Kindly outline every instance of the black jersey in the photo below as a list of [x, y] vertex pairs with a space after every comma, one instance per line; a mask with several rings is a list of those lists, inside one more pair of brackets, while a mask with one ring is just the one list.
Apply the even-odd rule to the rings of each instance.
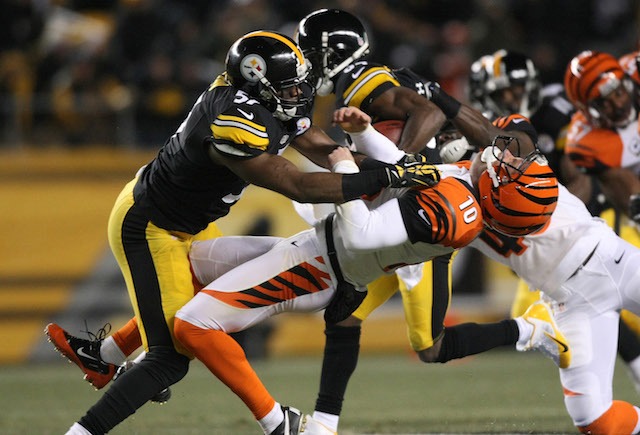
[[[393, 70], [386, 66], [366, 61], [358, 61], [343, 70], [335, 79], [336, 107], [355, 106], [371, 116], [373, 123], [386, 120], [378, 117], [371, 113], [368, 108], [371, 103], [383, 93], [391, 88], [401, 86], [409, 88], [426, 97], [426, 80], [411, 70], [405, 69]], [[425, 148], [421, 153], [425, 154], [428, 160], [433, 163], [442, 163], [438, 151], [434, 148]]]
[[272, 113], [245, 92], [230, 86], [222, 74], [210, 86], [198, 99], [184, 121], [142, 173], [134, 189], [135, 202], [144, 208], [150, 220], [161, 228], [195, 234], [205, 228], [211, 222], [227, 214], [248, 183], [225, 166], [214, 163], [209, 156], [210, 152], [220, 153], [227, 157], [239, 159], [250, 159], [263, 153], [280, 154], [297, 135], [301, 134], [310, 127], [311, 122], [308, 117], [281, 123]]
[[541, 96], [542, 100], [541, 105], [530, 118], [531, 122], [538, 134], [538, 147], [548, 160], [550, 166], [558, 176], [560, 182], [563, 182], [562, 176], [559, 172], [559, 164], [560, 158], [564, 152], [564, 147], [566, 140], [566, 131], [575, 110], [573, 106], [568, 100], [561, 84], [552, 84], [544, 87], [541, 92]]
[[[365, 61], [358, 61], [353, 63], [339, 73], [335, 80], [336, 107], [354, 106], [369, 114], [368, 107], [377, 97], [387, 90], [400, 84], [394, 76], [391, 70], [386, 66]], [[377, 120], [373, 119], [374, 124]]]
[[429, 82], [428, 80], [418, 74], [407, 68], [401, 68], [393, 71], [394, 75], [402, 86], [412, 89], [422, 96], [427, 97], [426, 89]]

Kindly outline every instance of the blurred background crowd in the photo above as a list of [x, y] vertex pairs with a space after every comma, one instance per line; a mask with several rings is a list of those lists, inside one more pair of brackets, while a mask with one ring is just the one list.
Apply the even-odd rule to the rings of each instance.
[[452, 94], [464, 100], [467, 75], [471, 62], [480, 56], [502, 48], [520, 51], [531, 57], [540, 70], [543, 83], [561, 81], [567, 61], [584, 48], [602, 50], [618, 56], [636, 49], [638, 41], [639, 0], [350, 0], [326, 1], [249, 0], [4, 0], [0, 17], [0, 146], [10, 147], [62, 145], [72, 147], [94, 144], [124, 147], [157, 148], [173, 133], [199, 94], [224, 68], [225, 55], [230, 45], [243, 34], [256, 29], [277, 30], [292, 36], [299, 19], [317, 8], [340, 8], [355, 14], [364, 21], [373, 43], [370, 59], [396, 67], [410, 67], [425, 77], [437, 80]]

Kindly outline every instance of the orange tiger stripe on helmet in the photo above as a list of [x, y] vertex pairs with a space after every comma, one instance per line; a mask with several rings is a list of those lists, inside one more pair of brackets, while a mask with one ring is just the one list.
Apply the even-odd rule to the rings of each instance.
[[[206, 289], [202, 291], [231, 306], [238, 308], [253, 308], [271, 305], [296, 298], [295, 297], [318, 292], [329, 288], [331, 280], [329, 273], [305, 262], [298, 265], [254, 287], [234, 292], [229, 292]], [[314, 259], [321, 263], [325, 263], [320, 255]]]
[[[448, 177], [441, 180], [436, 186], [426, 189], [420, 189], [416, 198], [418, 203], [422, 208], [431, 224], [432, 236], [431, 243], [435, 243], [456, 248], [460, 248], [469, 244], [483, 228], [479, 205], [473, 191], [469, 190], [468, 186], [455, 177]], [[472, 220], [465, 213], [473, 212], [474, 207], [477, 214], [477, 219]], [[467, 204], [463, 209], [460, 204]]]
[[481, 174], [478, 184], [484, 221], [492, 228], [501, 233], [511, 236], [522, 236], [542, 231], [548, 224], [552, 214], [556, 207], [559, 191], [557, 179], [548, 165], [540, 163], [534, 160], [516, 180], [494, 187], [492, 180], [486, 170]]
[[581, 110], [585, 110], [589, 102], [601, 96], [601, 86], [614, 77], [620, 80], [624, 79], [625, 73], [617, 59], [610, 54], [594, 51], [587, 50], [582, 52], [573, 58], [569, 63], [566, 70], [564, 80], [565, 90], [570, 101]]

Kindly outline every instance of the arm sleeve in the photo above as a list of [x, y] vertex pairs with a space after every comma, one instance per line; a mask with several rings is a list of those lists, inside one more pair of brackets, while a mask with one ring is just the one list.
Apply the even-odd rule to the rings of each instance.
[[398, 200], [394, 198], [371, 210], [367, 206], [363, 200], [355, 200], [344, 203], [337, 206], [338, 219], [336, 221], [345, 247], [349, 250], [375, 250], [401, 244], [409, 240], [399, 207]]
[[357, 133], [349, 133], [357, 151], [370, 157], [377, 160], [392, 164], [397, 162], [405, 156], [405, 153], [397, 148], [393, 142], [369, 125], [364, 131]]
[[[374, 250], [403, 243], [409, 239], [402, 218], [399, 207], [398, 200], [394, 198], [384, 203], [374, 210], [370, 210], [364, 201], [360, 199], [356, 199], [335, 206], [337, 217], [336, 222], [344, 244], [348, 250]], [[332, 167], [332, 171], [338, 173], [358, 173], [358, 167], [352, 161], [341, 161]]]

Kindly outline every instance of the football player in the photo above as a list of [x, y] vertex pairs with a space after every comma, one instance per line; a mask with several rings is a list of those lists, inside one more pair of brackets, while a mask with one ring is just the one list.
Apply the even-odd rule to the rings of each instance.
[[[418, 173], [387, 165], [355, 174], [305, 173], [280, 155], [289, 144], [320, 166], [328, 167], [327, 156], [337, 145], [321, 130], [311, 125], [309, 114], [312, 105], [314, 89], [308, 81], [309, 64], [292, 38], [272, 31], [256, 31], [239, 38], [228, 50], [225, 70], [199, 97], [184, 121], [156, 155], [120, 193], [111, 212], [107, 230], [110, 246], [125, 278], [143, 346], [147, 352], [145, 358], [122, 375], [84, 416], [70, 428], [69, 433], [106, 433], [133, 413], [150, 399], [186, 375], [192, 355], [174, 337], [173, 322], [176, 311], [192, 298], [195, 291], [188, 258], [189, 246], [199, 238], [220, 235], [213, 222], [227, 214], [249, 183], [273, 190], [301, 202], [340, 202], [376, 192], [387, 186], [405, 186], [419, 178]], [[55, 347], [84, 370], [90, 381], [95, 373], [101, 381], [112, 378], [114, 367], [101, 361], [100, 346], [91, 346], [68, 335], [60, 328], [52, 325], [46, 330]], [[299, 421], [299, 412], [272, 402], [270, 410], [262, 407], [265, 433], [280, 434]], [[418, 167], [430, 170], [431, 166], [418, 163]]]
[[[537, 146], [544, 155], [561, 183], [572, 193], [581, 199], [593, 215], [603, 217], [622, 238], [640, 247], [640, 238], [636, 229], [624, 224], [625, 218], [613, 210], [607, 201], [597, 177], [585, 173], [576, 166], [565, 152], [567, 133], [575, 107], [568, 99], [562, 83], [554, 83], [542, 87], [538, 80], [539, 74], [532, 60], [523, 54], [513, 51], [499, 50], [492, 54], [480, 57], [471, 67], [469, 81], [469, 93], [472, 104], [490, 118], [518, 113], [528, 117], [538, 133]], [[623, 309], [619, 333], [618, 352], [627, 365], [636, 387], [640, 392], [640, 342], [638, 338], [638, 317]], [[536, 291], [530, 291], [525, 281], [520, 280], [516, 297], [512, 306], [512, 316], [517, 317], [540, 296]], [[637, 77], [636, 56], [634, 52], [625, 59], [629, 76]]]
[[[387, 66], [362, 59], [370, 50], [368, 36], [362, 23], [357, 17], [345, 11], [334, 9], [322, 9], [311, 13], [301, 20], [296, 31], [295, 38], [312, 65], [311, 76], [319, 96], [334, 95], [336, 108], [347, 106], [357, 107], [372, 117], [374, 124], [395, 119], [404, 124], [397, 146], [401, 150], [424, 153], [430, 161], [438, 161], [437, 153], [426, 146], [445, 120], [443, 113], [424, 97], [423, 82], [409, 71], [399, 75]], [[316, 410], [331, 415], [339, 414], [347, 381], [357, 364], [361, 324], [375, 309], [383, 304], [399, 290], [402, 297], [410, 344], [421, 360], [430, 359], [428, 353], [440, 331], [439, 327], [431, 327], [431, 317], [436, 325], [441, 323], [443, 312], [432, 312], [436, 305], [429, 301], [440, 299], [448, 301], [451, 295], [450, 276], [451, 255], [443, 255], [421, 265], [412, 265], [397, 270], [395, 274], [385, 275], [369, 285], [369, 292], [360, 307], [346, 320], [337, 324], [327, 324], [323, 368]]]
[[[601, 219], [592, 216], [582, 201], [560, 184], [558, 203], [545, 227], [534, 233], [517, 237], [496, 225], [489, 226], [470, 244], [492, 258], [508, 266], [533, 289], [541, 289], [544, 299], [552, 305], [558, 328], [565, 336], [572, 351], [568, 364], [559, 364], [566, 408], [577, 428], [584, 434], [631, 434], [640, 431], [640, 409], [630, 403], [613, 399], [612, 384], [620, 310], [625, 309], [640, 315], [640, 249], [622, 239]], [[492, 195], [495, 212], [488, 208], [483, 209], [485, 222], [504, 213], [512, 214], [512, 210], [500, 206], [500, 197]], [[519, 117], [518, 128], [527, 123], [526, 119], [518, 114], [503, 118], [499, 118], [493, 123], [504, 124], [510, 119]], [[521, 209], [513, 219], [526, 219], [537, 214]], [[434, 102], [443, 101], [451, 107], [451, 101], [436, 94]], [[470, 122], [462, 132], [466, 134], [474, 124]], [[482, 123], [478, 123], [476, 128], [483, 129]], [[481, 193], [481, 202], [486, 199]]]
[[[205, 287], [176, 314], [175, 331], [177, 339], [233, 391], [238, 395], [257, 418], [273, 408], [274, 400], [249, 364], [242, 349], [228, 334], [248, 328], [269, 317], [285, 311], [316, 311], [325, 307], [344, 286], [353, 286], [364, 292], [368, 283], [404, 265], [418, 263], [465, 246], [477, 236], [486, 224], [508, 232], [524, 235], [545, 227], [555, 205], [557, 182], [544, 160], [536, 151], [522, 158], [511, 155], [519, 141], [513, 137], [498, 136], [493, 148], [502, 147], [501, 158], [490, 156], [455, 165], [438, 165], [432, 186], [402, 190], [385, 190], [372, 201], [358, 199], [337, 205], [337, 213], [315, 223], [313, 228], [275, 244], [270, 251], [237, 267]], [[509, 340], [522, 343], [523, 350], [538, 349], [554, 359], [567, 358], [569, 353], [559, 354], [566, 346], [545, 306], [540, 304], [537, 313], [510, 321]], [[393, 143], [369, 126], [370, 118], [358, 109], [351, 107], [337, 110], [334, 120], [351, 133], [357, 149], [382, 161], [393, 162], [405, 156]], [[519, 219], [503, 214], [483, 223], [484, 210], [495, 210], [494, 198], [485, 191], [501, 197], [501, 206], [517, 209], [529, 200], [537, 215]], [[333, 172], [350, 173], [359, 171], [346, 147], [331, 153]], [[211, 249], [206, 241], [193, 245], [192, 254], [204, 257], [211, 253], [211, 263], [225, 262], [224, 253], [242, 251], [242, 247], [229, 250]], [[334, 429], [305, 415], [301, 431], [312, 435], [322, 429], [329, 433]], [[201, 282], [212, 277], [206, 263], [194, 266], [195, 274]], [[458, 357], [454, 341], [447, 346], [449, 359]], [[490, 343], [484, 342], [485, 351], [499, 344]], [[527, 197], [514, 194], [516, 190], [525, 193]], [[446, 311], [446, 303], [438, 308]]]

